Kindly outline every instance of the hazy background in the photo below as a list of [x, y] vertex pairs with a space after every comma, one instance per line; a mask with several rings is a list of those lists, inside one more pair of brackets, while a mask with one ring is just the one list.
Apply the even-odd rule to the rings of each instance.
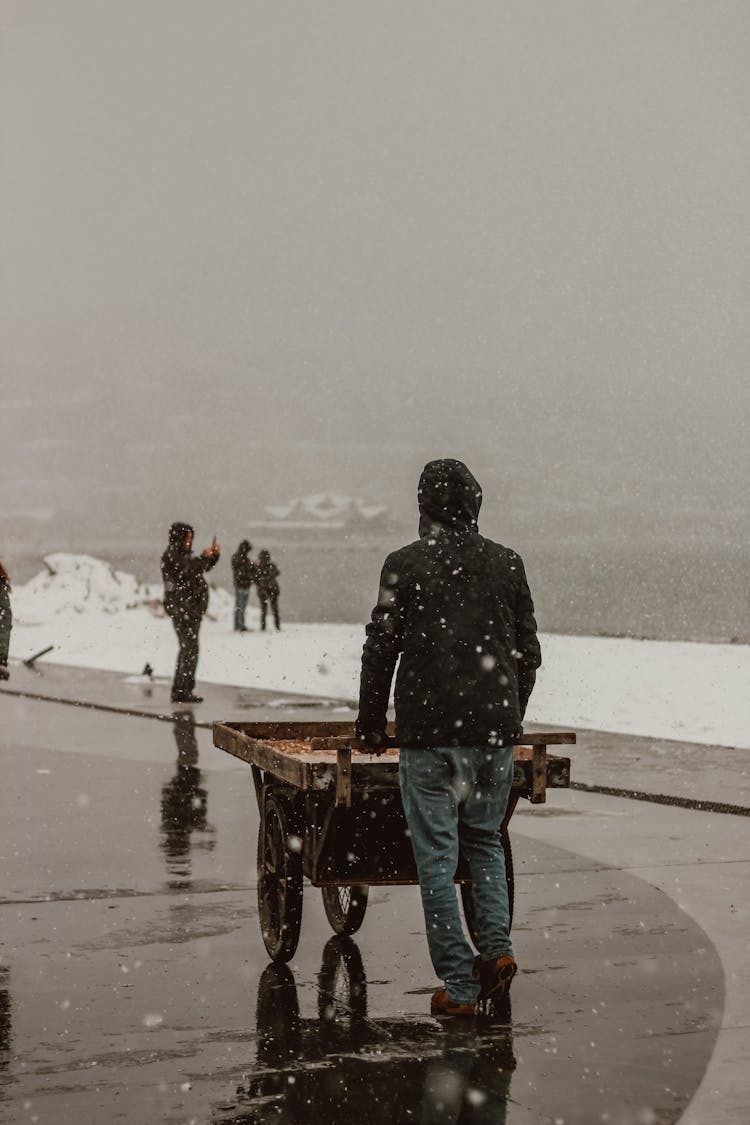
[[750, 640], [749, 498], [750, 5], [742, 0], [616, 0], [327, 2], [2, 0], [0, 4], [0, 553], [18, 578], [29, 576], [39, 552], [73, 548], [105, 555], [153, 577], [171, 519], [193, 521], [200, 544], [217, 531], [226, 548], [218, 578], [228, 582], [228, 555], [262, 506], [329, 489], [386, 502], [394, 518], [393, 542], [319, 545], [271, 543], [282, 562], [286, 616], [356, 618], [371, 605], [382, 555], [415, 529], [415, 481], [426, 459], [444, 455], [465, 458], [485, 488], [483, 531], [523, 551], [545, 628]]

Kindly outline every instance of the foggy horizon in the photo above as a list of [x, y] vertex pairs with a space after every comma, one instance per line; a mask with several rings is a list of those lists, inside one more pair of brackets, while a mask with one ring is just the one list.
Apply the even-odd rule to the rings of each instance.
[[463, 458], [484, 486], [482, 530], [523, 550], [575, 539], [606, 555], [624, 542], [720, 544], [747, 556], [749, 178], [748, 144], [750, 9], [731, 3], [479, 3], [467, 11], [449, 3], [315, 5], [167, 2], [118, 6], [75, 0], [66, 4], [5, 2], [0, 9], [1, 255], [0, 277], [2, 557], [64, 547], [161, 548], [171, 519], [192, 521], [200, 539], [219, 531], [228, 549], [265, 506], [312, 492], [337, 491], [387, 503], [398, 526], [416, 526], [416, 482], [424, 462], [439, 455]]

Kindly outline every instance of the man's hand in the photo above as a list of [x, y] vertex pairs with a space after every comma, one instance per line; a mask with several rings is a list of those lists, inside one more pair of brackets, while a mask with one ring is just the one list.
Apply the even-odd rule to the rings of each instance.
[[220, 545], [215, 539], [211, 546], [206, 548], [201, 552], [204, 557], [220, 557]]
[[379, 756], [383, 754], [386, 748], [387, 737], [385, 732], [358, 732], [359, 749], [365, 753]]

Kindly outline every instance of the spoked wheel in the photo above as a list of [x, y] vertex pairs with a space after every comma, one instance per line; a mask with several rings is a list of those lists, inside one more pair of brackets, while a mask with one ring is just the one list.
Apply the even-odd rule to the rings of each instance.
[[[501, 828], [500, 834], [504, 855], [509, 907], [509, 930], [513, 920], [514, 904], [514, 879], [513, 860], [510, 840], [507, 828]], [[478, 929], [476, 915], [473, 884], [462, 883], [461, 888], [461, 894], [464, 916], [472, 940], [477, 949]]]
[[322, 895], [325, 912], [333, 930], [338, 935], [351, 935], [359, 929], [363, 922], [367, 906], [369, 891], [369, 886], [323, 886]]
[[285, 962], [290, 960], [296, 950], [300, 933], [302, 910], [302, 859], [300, 851], [290, 848], [291, 831], [289, 813], [280, 799], [269, 795], [265, 807], [265, 835], [259, 830], [258, 851], [258, 875], [257, 884], [259, 915], [262, 935], [267, 952], [274, 962]]

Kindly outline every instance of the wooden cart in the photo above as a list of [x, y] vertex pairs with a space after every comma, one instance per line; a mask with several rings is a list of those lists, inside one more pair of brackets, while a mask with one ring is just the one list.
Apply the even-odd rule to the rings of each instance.
[[[263, 940], [270, 957], [277, 962], [289, 961], [297, 948], [302, 916], [303, 876], [322, 891], [324, 908], [335, 934], [352, 934], [362, 926], [370, 885], [416, 884], [418, 879], [401, 800], [398, 779], [399, 750], [393, 744], [379, 757], [358, 751], [352, 722], [291, 722], [271, 723], [215, 722], [213, 728], [214, 745], [250, 764], [260, 813], [258, 844], [258, 905]], [[520, 796], [534, 804], [545, 803], [547, 788], [568, 787], [571, 759], [547, 754], [547, 746], [575, 743], [575, 735], [567, 731], [524, 735], [524, 743], [515, 748], [514, 779], [506, 816], [499, 829], [504, 851], [511, 913], [513, 908], [513, 867], [508, 824]], [[476, 931], [471, 880], [466, 864], [460, 860], [457, 873], [468, 930], [476, 943]]]

